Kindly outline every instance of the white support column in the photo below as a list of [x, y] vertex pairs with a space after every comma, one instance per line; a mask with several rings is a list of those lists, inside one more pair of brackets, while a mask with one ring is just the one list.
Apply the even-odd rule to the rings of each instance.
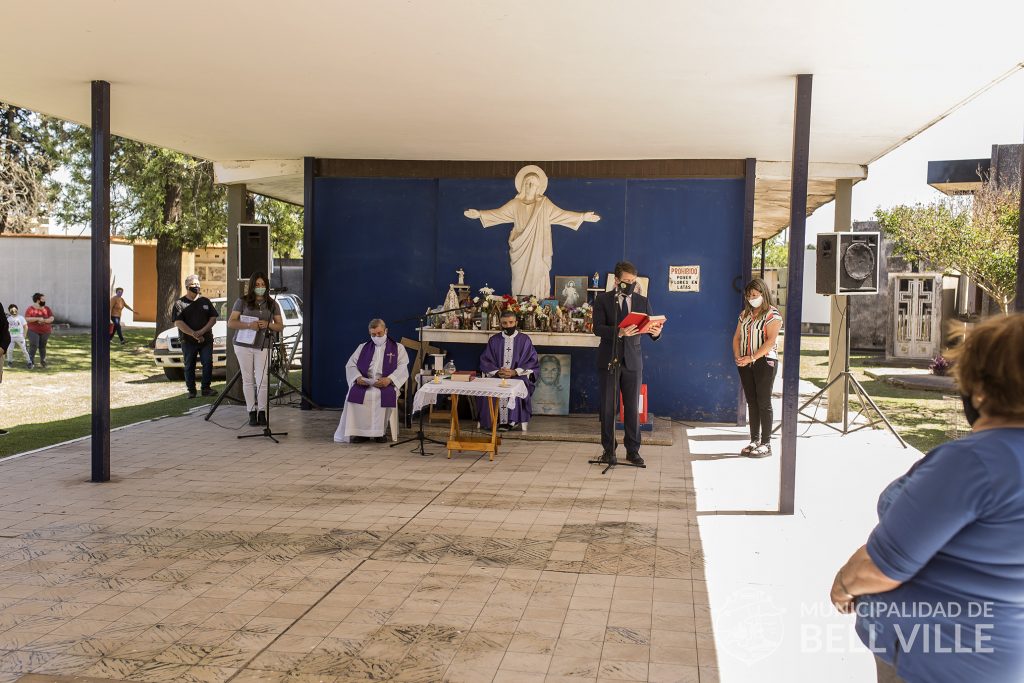
[[[829, 382], [836, 378], [845, 366], [845, 355], [847, 351], [845, 346], [844, 319], [848, 312], [846, 296], [831, 296], [830, 302], [829, 370], [828, 375]], [[852, 226], [852, 179], [842, 178], [836, 180], [834, 231], [839, 232], [851, 231]], [[837, 382], [829, 388], [827, 395], [828, 407], [827, 422], [841, 422], [843, 417], [844, 393], [847, 386], [845, 382]]]

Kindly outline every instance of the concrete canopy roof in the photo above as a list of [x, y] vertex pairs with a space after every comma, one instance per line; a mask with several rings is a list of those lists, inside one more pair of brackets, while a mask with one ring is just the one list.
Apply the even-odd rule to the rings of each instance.
[[[360, 1], [184, 0], [171, 4], [98, 0], [79, 3], [39, 0], [5, 6], [5, 38], [0, 45], [0, 73], [0, 100], [79, 122], [89, 120], [89, 80], [108, 80], [112, 87], [112, 128], [117, 134], [222, 162], [298, 159], [302, 157], [481, 160], [498, 159], [587, 159], [752, 158], [782, 163], [791, 158], [794, 74], [814, 73], [810, 162], [863, 168], [1017, 68], [1022, 59], [1017, 33], [1024, 17], [1024, 3], [980, 3], [965, 11], [962, 2], [904, 3], [868, 0], [852, 5], [808, 0], [768, 3], [751, 0], [722, 3], [670, 0], [630, 3], [613, 0], [483, 0]], [[957, 50], [956, 58], [939, 62], [940, 46], [959, 44], [965, 35], [986, 36], [986, 50]], [[266, 186], [294, 201], [295, 177], [278, 169]], [[758, 225], [762, 236], [785, 227], [785, 222]], [[827, 177], [810, 207], [829, 194]], [[762, 192], [758, 210], [771, 208]]]

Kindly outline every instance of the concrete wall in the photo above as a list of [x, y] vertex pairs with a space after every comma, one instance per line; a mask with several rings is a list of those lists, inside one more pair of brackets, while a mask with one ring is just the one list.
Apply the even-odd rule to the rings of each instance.
[[[111, 285], [112, 290], [122, 286], [125, 290], [124, 297], [129, 306], [136, 308], [135, 300], [134, 277], [135, 273], [134, 264], [134, 248], [131, 244], [113, 243], [110, 247]], [[122, 324], [130, 324], [134, 322], [134, 314], [131, 310], [125, 309], [122, 316]]]
[[88, 325], [90, 320], [90, 293], [91, 265], [90, 240], [86, 237], [81, 238], [40, 236], [2, 235], [0, 239], [0, 301], [6, 306], [13, 302], [23, 311], [32, 303], [32, 293], [39, 292], [46, 293], [48, 306], [53, 310], [56, 321], [78, 325]]
[[[910, 269], [902, 258], [892, 256], [893, 246], [883, 235], [880, 240], [881, 249], [878, 280], [878, 294], [849, 296], [850, 308], [851, 348], [871, 350], [885, 350], [891, 322], [889, 313], [890, 301], [888, 290], [889, 272], [908, 272]], [[875, 221], [853, 221], [852, 230], [858, 232], [881, 231], [880, 225]]]
[[[86, 327], [90, 325], [91, 244], [88, 237], [17, 235], [1, 235], [0, 240], [0, 301], [5, 307], [13, 301], [23, 311], [30, 305], [33, 292], [44, 292], [47, 296], [47, 303], [53, 310], [57, 322]], [[124, 311], [123, 323], [153, 322], [155, 318], [156, 275], [155, 246], [115, 242], [111, 243], [111, 295], [116, 286], [125, 288], [125, 300], [138, 312]], [[216, 276], [218, 266], [223, 276], [225, 248], [212, 247], [197, 254], [183, 253], [181, 280], [199, 267], [203, 272]], [[207, 296], [223, 295], [224, 284], [215, 280], [208, 283], [204, 280], [204, 288], [209, 284], [214, 293], [207, 289]]]
[[817, 252], [813, 250], [805, 250], [804, 255], [805, 259], [804, 268], [802, 307], [802, 316], [801, 320], [805, 331], [820, 333], [827, 332], [830, 324], [830, 308], [831, 298], [827, 296], [816, 293], [816, 262]]

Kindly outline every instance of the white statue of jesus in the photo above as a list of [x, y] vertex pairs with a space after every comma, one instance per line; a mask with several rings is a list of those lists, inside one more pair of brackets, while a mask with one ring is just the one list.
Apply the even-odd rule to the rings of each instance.
[[512, 295], [531, 295], [541, 299], [548, 298], [550, 290], [550, 274], [553, 256], [551, 229], [553, 223], [577, 230], [583, 222], [595, 222], [600, 220], [600, 216], [593, 212], [576, 212], [560, 209], [544, 195], [548, 182], [547, 177], [543, 170], [533, 164], [522, 168], [515, 177], [516, 196], [500, 208], [487, 210], [468, 209], [463, 213], [467, 218], [480, 220], [484, 228], [506, 223], [513, 223], [509, 238], [509, 254], [512, 276]]

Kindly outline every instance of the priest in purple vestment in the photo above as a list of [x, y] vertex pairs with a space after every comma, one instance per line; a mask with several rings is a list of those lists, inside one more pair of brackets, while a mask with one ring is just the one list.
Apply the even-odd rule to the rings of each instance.
[[[539, 368], [538, 355], [529, 337], [524, 333], [517, 330], [517, 318], [513, 312], [507, 311], [501, 314], [500, 321], [502, 332], [491, 337], [488, 341], [480, 360], [481, 375], [525, 382], [529, 395], [524, 399], [517, 399], [515, 407], [509, 408], [506, 401], [499, 401], [499, 412], [498, 421], [499, 429], [508, 429], [520, 424], [525, 432], [532, 413], [531, 400]], [[487, 399], [482, 397], [477, 399], [481, 428], [491, 430], [492, 420]]]

